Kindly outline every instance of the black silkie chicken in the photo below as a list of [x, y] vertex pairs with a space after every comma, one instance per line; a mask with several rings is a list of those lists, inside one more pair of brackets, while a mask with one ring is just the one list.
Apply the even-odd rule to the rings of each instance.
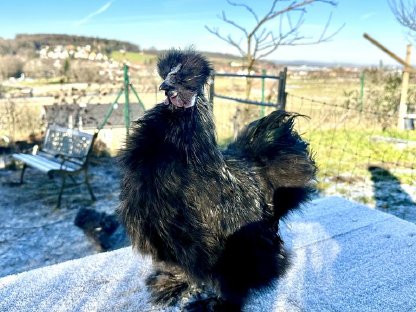
[[206, 296], [197, 295], [183, 309], [187, 311], [240, 311], [250, 290], [269, 286], [273, 281], [284, 273], [288, 264], [288, 257], [278, 233], [279, 220], [310, 198], [316, 168], [308, 150], [308, 146], [293, 129], [294, 115], [279, 110], [248, 125], [225, 151], [221, 151], [217, 145], [212, 113], [203, 92], [212, 70], [210, 63], [201, 54], [191, 50], [171, 50], [158, 59], [158, 71], [163, 80], [160, 89], [165, 90], [166, 98], [164, 102], [157, 105], [137, 121], [120, 156], [123, 175], [121, 186], [120, 204], [118, 211], [135, 248], [143, 253], [152, 255], [157, 270], [145, 280], [154, 302], [161, 304], [173, 304], [185, 294], [199, 293], [196, 289], [202, 289]]

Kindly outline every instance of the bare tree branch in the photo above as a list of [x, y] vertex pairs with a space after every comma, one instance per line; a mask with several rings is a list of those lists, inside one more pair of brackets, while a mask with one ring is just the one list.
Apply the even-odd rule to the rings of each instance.
[[[332, 12], [330, 15], [319, 37], [315, 40], [299, 35], [299, 32], [303, 25], [307, 7], [315, 3], [322, 3], [331, 6], [336, 6], [337, 2], [330, 0], [289, 0], [273, 0], [270, 8], [266, 14], [260, 18], [256, 12], [251, 7], [246, 4], [232, 0], [227, 0], [228, 4], [235, 7], [241, 7], [250, 13], [256, 22], [255, 26], [250, 30], [235, 21], [228, 18], [224, 11], [219, 18], [224, 22], [241, 31], [244, 34], [246, 41], [245, 45], [238, 42], [230, 35], [225, 36], [221, 34], [218, 28], [213, 28], [205, 26], [208, 31], [237, 49], [240, 54], [246, 59], [248, 65], [273, 53], [279, 46], [296, 45], [310, 45], [329, 41], [344, 27], [342, 26], [329, 35], [327, 35], [332, 19]], [[279, 23], [277, 29], [269, 29], [266, 24], [279, 17]], [[292, 13], [297, 15], [297, 19], [294, 23]], [[283, 2], [290, 2], [286, 4], [282, 6]]]
[[[237, 42], [232, 36], [232, 34], [226, 35], [221, 34], [218, 28], [214, 28], [205, 26], [208, 31], [238, 50], [239, 54], [243, 57], [248, 72], [252, 71], [257, 61], [266, 57], [277, 50], [281, 46], [309, 45], [329, 41], [344, 27], [342, 26], [333, 32], [328, 34], [329, 27], [332, 21], [332, 12], [322, 30], [322, 31], [316, 39], [307, 37], [301, 34], [301, 30], [304, 24], [308, 8], [318, 3], [332, 7], [337, 5], [337, 1], [327, 0], [269, 0], [271, 4], [269, 9], [264, 15], [260, 16], [248, 5], [238, 0], [226, 0], [228, 4], [234, 7], [242, 9], [250, 13], [255, 22], [251, 28], [246, 27], [236, 20], [232, 20], [223, 12], [219, 18], [224, 22], [240, 32], [244, 34], [243, 41]], [[246, 96], [249, 97], [251, 85], [247, 80]]]
[[388, 2], [391, 10], [399, 23], [403, 26], [407, 28], [412, 36], [415, 37], [416, 27], [416, 0], [409, 0], [405, 2], [402, 0], [389, 0]]
[[296, 28], [292, 28], [286, 33], [276, 38], [272, 35], [271, 41], [266, 45], [262, 46], [260, 50], [258, 51], [265, 51], [257, 57], [259, 58], [257, 59], [261, 59], [269, 55], [275, 51], [281, 46], [294, 45], [299, 41], [304, 39], [304, 37], [299, 35], [297, 30]]
[[[220, 33], [219, 29], [205, 26], [208, 31], [235, 48], [236, 48], [245, 61], [245, 65], [248, 73], [252, 71], [257, 61], [266, 57], [277, 50], [281, 46], [290, 46], [312, 44], [329, 41], [334, 36], [341, 30], [343, 26], [339, 27], [334, 33], [328, 35], [328, 30], [332, 20], [332, 12], [330, 15], [319, 36], [315, 41], [312, 37], [308, 38], [301, 34], [301, 30], [304, 23], [308, 8], [317, 3], [334, 7], [337, 5], [337, 2], [329, 0], [269, 0], [271, 4], [269, 10], [263, 15], [259, 16], [257, 12], [251, 7], [240, 0], [226, 0], [228, 4], [234, 7], [242, 9], [250, 13], [255, 22], [253, 27], [247, 28], [237, 20], [233, 20], [227, 17], [224, 10], [219, 18], [224, 22], [245, 35], [238, 43], [232, 36], [232, 34], [224, 35]], [[235, 135], [240, 125], [246, 124], [251, 117], [250, 109], [237, 109], [234, 117]], [[252, 80], [246, 79], [246, 99], [250, 97], [252, 85]]]
[[257, 40], [259, 40], [260, 42], [266, 40], [268, 35], [267, 30], [265, 27], [260, 34], [257, 36], [256, 34]]
[[227, 19], [227, 18], [224, 11], [223, 10], [221, 19], [225, 22], [235, 27], [240, 30], [247, 36], [248, 36], [248, 34], [247, 30], [243, 27], [239, 25], [235, 22]]
[[257, 15], [252, 8], [247, 5], [246, 4], [233, 2], [229, 0], [227, 0], [228, 4], [233, 5], [231, 6], [236, 6], [236, 7], [238, 6], [243, 7], [252, 14], [258, 24], [259, 20]]
[[297, 1], [292, 2], [292, 4], [280, 10], [275, 11], [275, 7], [278, 0], [274, 0], [271, 10], [265, 15], [263, 19], [260, 20], [249, 35], [253, 35], [262, 25], [278, 16], [288, 12], [295, 11], [299, 9], [304, 9], [304, 7], [316, 2], [326, 3], [336, 7], [337, 3], [338, 2], [327, 0], [305, 0], [301, 2], [298, 3]]
[[220, 34], [218, 28], [214, 29], [212, 29], [207, 26], [204, 27], [211, 33], [215, 35], [219, 38], [233, 46], [239, 51], [242, 56], [245, 56], [245, 52], [241, 47], [241, 45], [236, 42], [232, 39], [230, 35], [227, 36], [229, 37], [225, 37]]

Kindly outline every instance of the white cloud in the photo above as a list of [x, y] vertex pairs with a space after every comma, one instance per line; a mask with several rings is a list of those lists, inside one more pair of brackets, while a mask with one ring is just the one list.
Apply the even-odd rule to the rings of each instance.
[[85, 24], [91, 20], [94, 17], [103, 13], [109, 9], [113, 1], [109, 1], [97, 10], [91, 13], [84, 18], [75, 22], [74, 24], [75, 26], [79, 26]]
[[369, 12], [360, 16], [360, 20], [366, 21], [367, 20], [368, 20], [377, 15], [377, 12]]

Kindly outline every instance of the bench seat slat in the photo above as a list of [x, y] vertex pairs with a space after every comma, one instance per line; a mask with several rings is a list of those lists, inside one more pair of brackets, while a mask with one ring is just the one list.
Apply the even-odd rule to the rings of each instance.
[[[73, 168], [74, 170], [78, 170], [83, 164], [86, 161], [83, 159], [80, 160], [76, 158], [74, 162], [74, 158], [67, 158], [65, 162], [65, 166]], [[60, 161], [62, 161], [62, 158], [58, 157], [56, 157], [48, 153], [46, 153], [42, 151], [38, 151], [38, 152], [36, 155], [56, 163], [60, 164]]]
[[20, 153], [18, 154], [12, 154], [13, 158], [17, 159], [25, 163], [30, 166], [35, 168], [43, 172], [47, 173], [52, 170], [63, 170], [71, 172], [75, 171], [77, 169], [70, 166], [62, 165], [62, 167], [60, 163], [55, 162], [51, 160], [38, 155], [33, 155]]

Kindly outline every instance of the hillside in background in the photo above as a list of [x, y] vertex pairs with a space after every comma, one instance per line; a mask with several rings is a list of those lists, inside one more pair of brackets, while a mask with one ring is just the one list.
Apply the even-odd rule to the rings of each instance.
[[136, 52], [140, 51], [140, 47], [137, 45], [129, 42], [109, 39], [61, 34], [19, 34], [13, 39], [0, 39], [0, 55], [11, 55], [22, 54], [24, 55], [33, 54], [38, 51], [43, 47], [48, 46], [52, 47], [59, 46], [83, 46], [90, 45], [95, 50], [107, 54], [122, 49], [128, 51]]
[[[142, 75], [152, 75], [158, 55], [167, 51], [154, 49], [142, 49], [139, 45], [124, 41], [101, 38], [60, 34], [19, 34], [13, 39], [0, 39], [0, 80], [25, 77], [36, 79], [44, 79], [63, 82], [101, 82], [112, 81], [121, 75], [118, 71], [124, 62], [136, 66]], [[218, 52], [207, 52], [201, 51], [213, 64], [216, 70], [222, 72], [245, 72], [244, 62], [240, 56]], [[303, 62], [286, 62], [258, 61], [255, 70], [258, 74], [263, 70], [276, 74], [284, 66], [290, 65], [294, 66], [307, 65]], [[316, 64], [318, 68], [326, 64]]]
[[[162, 50], [160, 51], [153, 48], [149, 49], [141, 49], [139, 45], [124, 41], [102, 38], [81, 36], [62, 34], [19, 34], [13, 39], [4, 39], [0, 38], [0, 55], [16, 55], [24, 57], [33, 56], [43, 48], [47, 46], [52, 49], [57, 46], [72, 47], [91, 45], [91, 50], [102, 53], [120, 60], [124, 57], [135, 63], [148, 63], [150, 60], [155, 59], [158, 54], [166, 52]], [[216, 52], [203, 52], [212, 62], [220, 63], [240, 62], [242, 57], [235, 55]], [[148, 55], [144, 57], [136, 53], [142, 51], [141, 55]], [[119, 52], [122, 50], [126, 51], [126, 54]]]

